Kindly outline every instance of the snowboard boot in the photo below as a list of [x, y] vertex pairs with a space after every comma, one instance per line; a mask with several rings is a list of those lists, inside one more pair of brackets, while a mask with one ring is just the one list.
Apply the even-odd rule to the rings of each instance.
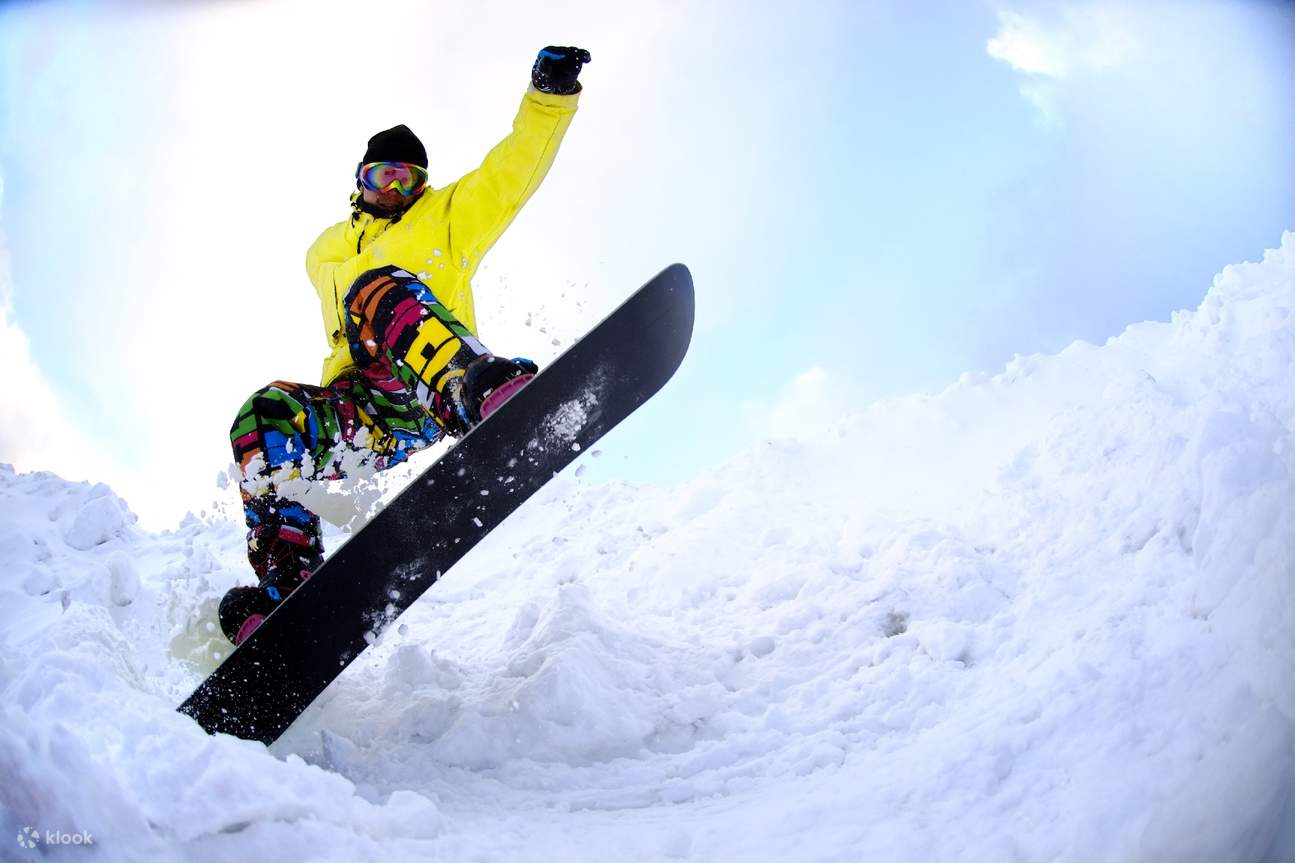
[[322, 554], [310, 557], [290, 558], [269, 567], [266, 575], [256, 587], [246, 586], [235, 587], [226, 592], [219, 605], [219, 620], [225, 637], [237, 646], [249, 637], [279, 604], [313, 573], [323, 561]]
[[435, 413], [448, 432], [457, 437], [464, 434], [494, 412], [528, 383], [538, 371], [538, 365], [525, 358], [506, 359], [487, 354], [474, 359], [460, 376], [450, 379], [445, 385], [435, 407]]

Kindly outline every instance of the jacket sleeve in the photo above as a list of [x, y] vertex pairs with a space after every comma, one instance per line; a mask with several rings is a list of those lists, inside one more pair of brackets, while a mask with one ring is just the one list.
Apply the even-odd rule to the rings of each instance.
[[472, 270], [508, 226], [545, 177], [553, 162], [560, 144], [577, 108], [579, 94], [561, 95], [541, 93], [532, 86], [527, 90], [513, 124], [512, 132], [490, 151], [479, 168], [461, 178], [456, 184], [450, 203], [450, 233], [452, 255], [467, 259]]
[[372, 266], [370, 252], [356, 253], [355, 240], [351, 235], [349, 220], [344, 220], [325, 230], [307, 251], [306, 266], [309, 277], [319, 296], [326, 335], [331, 345], [343, 337], [344, 327], [340, 317], [342, 300], [346, 292], [357, 277]]

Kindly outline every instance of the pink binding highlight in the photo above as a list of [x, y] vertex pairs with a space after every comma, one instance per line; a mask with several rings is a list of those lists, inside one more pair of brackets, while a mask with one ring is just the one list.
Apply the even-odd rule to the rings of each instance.
[[521, 389], [532, 379], [533, 375], [525, 374], [509, 380], [495, 389], [483, 400], [480, 410], [481, 416], [483, 420], [492, 414], [517, 392]]
[[235, 640], [236, 646], [240, 644], [245, 640], [256, 630], [265, 619], [265, 615], [253, 614], [247, 618], [240, 627]]

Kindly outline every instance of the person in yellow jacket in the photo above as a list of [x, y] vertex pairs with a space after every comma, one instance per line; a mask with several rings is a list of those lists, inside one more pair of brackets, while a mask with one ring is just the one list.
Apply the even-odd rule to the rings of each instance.
[[480, 343], [470, 281], [482, 259], [545, 178], [575, 112], [582, 87], [577, 76], [591, 57], [585, 49], [550, 47], [540, 51], [510, 134], [487, 154], [480, 167], [440, 190], [428, 186], [428, 158], [423, 144], [406, 125], [399, 125], [373, 135], [357, 168], [350, 217], [326, 229], [306, 252], [306, 269], [318, 295], [328, 352], [319, 386], [278, 381], [256, 391], [243, 405], [230, 431], [234, 455], [242, 473], [241, 490], [248, 531], [248, 555], [259, 585], [235, 587], [225, 594], [218, 611], [223, 633], [238, 645], [323, 561], [321, 526], [317, 514], [278, 493], [284, 480], [335, 480], [358, 468], [382, 471], [446, 435], [461, 436], [524, 385], [539, 370], [530, 360], [495, 357]]

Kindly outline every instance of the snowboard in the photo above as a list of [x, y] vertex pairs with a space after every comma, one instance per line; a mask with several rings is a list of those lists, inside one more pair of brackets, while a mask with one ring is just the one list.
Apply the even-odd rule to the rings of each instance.
[[194, 690], [179, 708], [210, 733], [223, 732], [270, 745], [393, 621], [483, 538], [547, 482], [659, 390], [679, 367], [690, 343], [695, 313], [691, 274], [683, 264], [674, 264], [657, 275], [426, 469], [366, 525], [342, 545]]

